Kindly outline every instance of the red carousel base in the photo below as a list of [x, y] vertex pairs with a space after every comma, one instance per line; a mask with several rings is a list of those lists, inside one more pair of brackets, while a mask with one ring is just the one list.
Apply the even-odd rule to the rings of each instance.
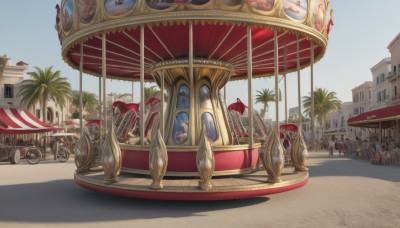
[[104, 182], [103, 170], [92, 171], [85, 173], [75, 173], [75, 182], [82, 187], [95, 191], [109, 194], [127, 197], [148, 199], [171, 200], [220, 200], [248, 198], [272, 194], [279, 193], [295, 189], [304, 186], [307, 182], [309, 177], [308, 172], [294, 172], [292, 168], [285, 168], [282, 177], [282, 182], [278, 183], [267, 183], [266, 171], [260, 171], [250, 174], [225, 177], [216, 177], [212, 179], [212, 189], [206, 191], [200, 189], [198, 185], [199, 179], [192, 178], [190, 179], [166, 179], [162, 181], [164, 188], [159, 190], [150, 189], [151, 179], [143, 175], [125, 174], [121, 174], [116, 183], [108, 184]]

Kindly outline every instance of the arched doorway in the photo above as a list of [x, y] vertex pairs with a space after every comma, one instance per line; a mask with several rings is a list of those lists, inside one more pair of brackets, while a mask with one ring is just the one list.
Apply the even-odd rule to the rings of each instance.
[[53, 123], [54, 117], [54, 112], [52, 108], [48, 107], [47, 110], [46, 119], [47, 123]]

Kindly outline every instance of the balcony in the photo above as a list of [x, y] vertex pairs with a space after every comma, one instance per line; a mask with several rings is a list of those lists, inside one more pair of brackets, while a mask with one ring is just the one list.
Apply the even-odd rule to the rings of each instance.
[[388, 75], [387, 79], [390, 81], [396, 80], [400, 75], [398, 71], [397, 73], [395, 72], [389, 72]]
[[392, 105], [400, 103], [400, 94], [398, 94], [396, 95], [391, 97], [390, 102], [391, 106]]

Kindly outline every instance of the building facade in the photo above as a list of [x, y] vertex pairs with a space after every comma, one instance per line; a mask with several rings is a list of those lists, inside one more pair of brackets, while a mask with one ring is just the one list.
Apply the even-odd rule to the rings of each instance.
[[352, 110], [353, 108], [352, 114], [353, 116], [358, 115], [362, 113], [370, 111], [372, 108], [372, 84], [374, 84], [370, 81], [367, 81], [362, 84], [352, 89]]
[[390, 81], [391, 93], [391, 105], [399, 105], [400, 103], [400, 90], [399, 92], [400, 86], [400, 32], [390, 44], [389, 43], [388, 49], [391, 55], [390, 70], [388, 78], [389, 83]]
[[[27, 109], [27, 107], [21, 105], [21, 98], [17, 96], [19, 92], [21, 84], [25, 77], [27, 77], [27, 73], [29, 66], [22, 61], [19, 62], [14, 65], [6, 56], [0, 56], [0, 107], [4, 108], [8, 108]], [[71, 117], [69, 112], [71, 100], [68, 100], [66, 107], [62, 108], [53, 101], [54, 100], [49, 99], [47, 109], [46, 122], [54, 126], [64, 127], [64, 122]], [[44, 120], [42, 114], [41, 108], [39, 102], [33, 107], [27, 110], [30, 112], [42, 121]]]
[[371, 71], [373, 79], [372, 94], [373, 92], [372, 105], [372, 110], [374, 110], [384, 108], [390, 106], [390, 99], [391, 89], [390, 82], [387, 78], [390, 71], [391, 59], [392, 58], [388, 57], [382, 60], [374, 66], [371, 69]]

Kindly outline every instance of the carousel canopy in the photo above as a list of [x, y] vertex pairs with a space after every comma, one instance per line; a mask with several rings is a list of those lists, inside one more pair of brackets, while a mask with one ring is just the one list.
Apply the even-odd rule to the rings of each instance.
[[383, 128], [388, 128], [396, 125], [396, 121], [400, 119], [400, 105], [395, 105], [397, 106], [392, 106], [363, 113], [351, 118], [347, 121], [348, 126], [355, 127], [375, 128], [379, 128], [380, 126]]
[[[153, 81], [154, 68], [166, 61], [189, 60], [189, 43], [193, 41], [193, 56], [197, 62], [203, 60], [225, 62], [234, 69], [229, 80], [247, 79], [247, 24], [251, 27], [252, 60], [253, 64], [252, 71], [253, 78], [265, 77], [274, 74], [274, 32], [277, 31], [278, 49], [278, 65], [279, 73], [297, 71], [297, 59], [299, 59], [301, 69], [311, 64], [311, 43], [313, 43], [315, 61], [321, 59], [325, 52], [331, 23], [326, 14], [330, 0], [308, 0], [243, 1], [215, 0], [191, 1], [187, 0], [177, 1], [129, 0], [120, 1], [106, 0], [92, 0], [82, 1], [63, 0], [58, 8], [56, 26], [62, 46], [63, 59], [76, 70], [80, 65], [81, 47], [83, 54], [83, 72], [98, 76], [102, 75], [102, 58], [106, 59], [106, 73], [108, 78], [137, 81], [140, 79], [141, 45], [141, 26], [144, 32], [144, 64], [146, 81]], [[105, 55], [103, 58], [103, 34], [105, 38]], [[191, 40], [189, 29], [192, 24], [193, 35]]]
[[62, 128], [57, 128], [50, 125], [46, 124], [39, 120], [27, 110], [18, 110], [14, 108], [8, 109], [0, 108], [0, 132], [7, 134], [17, 134], [36, 133], [53, 131], [58, 130], [62, 130]]

